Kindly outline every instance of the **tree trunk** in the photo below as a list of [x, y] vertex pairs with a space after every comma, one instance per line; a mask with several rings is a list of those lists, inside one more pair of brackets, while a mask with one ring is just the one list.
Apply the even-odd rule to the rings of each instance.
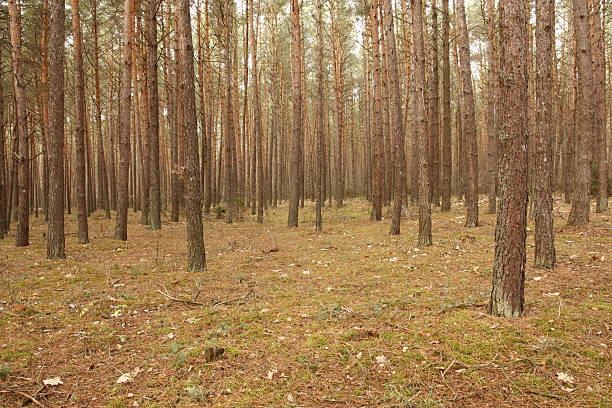
[[431, 63], [432, 67], [431, 76], [429, 84], [430, 110], [430, 138], [431, 142], [430, 149], [430, 166], [431, 170], [430, 177], [430, 195], [433, 205], [440, 206], [440, 147], [439, 124], [439, 79], [438, 56], [438, 26], [437, 7], [436, 0], [432, 0], [431, 7], [432, 28], [431, 49]]
[[[88, 212], [86, 203], [85, 148], [85, 123], [86, 119], [85, 96], [85, 82], [83, 64], [82, 34], [80, 21], [79, 0], [71, 0], [72, 16], [72, 31], [74, 47], [75, 117], [75, 158], [76, 162], [75, 175], [75, 185], [77, 205], [77, 218], [78, 222], [77, 233], [77, 239], [80, 244], [85, 244], [89, 242], [88, 233], [88, 224], [87, 220]], [[63, 108], [59, 115], [63, 124]], [[64, 39], [62, 35], [61, 40], [61, 44], [62, 50]], [[51, 104], [51, 110], [55, 108], [54, 104]], [[57, 50], [50, 54], [52, 59], [53, 55]], [[55, 122], [51, 127], [58, 126]], [[51, 98], [53, 98], [53, 91], [51, 91]], [[63, 74], [63, 62], [61, 68]], [[64, 0], [58, 0], [63, 3]]]
[[552, 76], [555, 46], [554, 37], [554, 0], [537, 0], [536, 5], [536, 63], [537, 67], [536, 88], [537, 107], [536, 116], [537, 130], [535, 148], [535, 171], [537, 175], [537, 181], [534, 185], [535, 250], [534, 259], [534, 267], [553, 269], [556, 263], [554, 240], [552, 186], [552, 168], [553, 162], [552, 151], [554, 131], [553, 114], [553, 80]]
[[441, 211], [450, 211], [451, 204], [450, 200], [451, 196], [452, 168], [452, 145], [451, 122], [451, 108], [450, 101], [451, 97], [450, 70], [450, 29], [449, 0], [443, 0], [443, 6], [442, 50], [442, 83], [443, 88], [442, 93], [443, 123], [442, 134], [442, 169], [441, 192]]
[[[99, 206], [105, 210], [106, 218], [110, 219], [109, 186], [106, 162], [104, 150], [104, 143], [102, 127], [102, 115], [101, 111], [102, 107], [100, 80], [99, 53], [97, 11], [97, 1], [92, 1], [92, 17], [94, 49], [94, 59], [93, 63], [94, 67], [95, 88], [96, 121], [97, 143], [97, 160], [98, 164], [97, 173]], [[108, 116], [110, 116], [110, 106], [108, 106]]]
[[601, 13], [605, 3], [598, 0], [590, 0], [591, 5], [590, 22], [590, 32], [592, 48], [594, 97], [593, 101], [594, 113], [593, 126], [594, 150], [596, 154], [597, 182], [597, 191], [596, 212], [601, 213], [608, 211], [608, 170], [606, 140], [607, 135], [606, 116], [607, 115], [605, 53], [604, 41], [605, 35], [604, 29], [602, 25]]
[[389, 65], [389, 90], [391, 98], [391, 114], [393, 125], [393, 156], [395, 174], [394, 179], [393, 210], [392, 223], [390, 231], [390, 235], [398, 235], [400, 231], [402, 209], [405, 178], [404, 124], [402, 110], [402, 101], [399, 78], [397, 53], [393, 20], [394, 18], [391, 0], [384, 0], [384, 17], [385, 35]]
[[259, 76], [257, 64], [257, 39], [255, 34], [254, 19], [253, 0], [248, 0], [248, 6], [250, 14], [249, 23], [249, 28], [251, 43], [251, 68], [253, 88], [253, 106], [255, 143], [256, 171], [257, 223], [263, 223], [264, 186], [264, 174], [262, 145], [263, 134], [262, 121], [261, 116], [262, 116], [260, 100], [259, 80]]
[[290, 191], [288, 217], [288, 227], [298, 227], [298, 208], [300, 196], [300, 180], [299, 180], [302, 137], [302, 108], [301, 104], [302, 100], [301, 63], [300, 36], [300, 13], [298, 0], [291, 0], [291, 56], [293, 103], [293, 134], [291, 146], [290, 171], [289, 181], [290, 185]]
[[333, 81], [335, 108], [335, 116], [336, 132], [334, 142], [335, 191], [336, 208], [342, 207], [344, 198], [344, 126], [345, 107], [344, 104], [344, 88], [345, 84], [344, 77], [344, 58], [341, 38], [335, 13], [337, 1], [331, 0], [330, 5], [331, 33]]
[[322, 185], [323, 181], [322, 174], [323, 163], [324, 125], [324, 85], [323, 56], [324, 51], [323, 32], [323, 0], [318, 0], [317, 3], [317, 113], [316, 156], [315, 161], [316, 165], [315, 172], [316, 177], [315, 186], [315, 229], [322, 232]]
[[432, 245], [431, 223], [431, 208], [428, 163], [429, 151], [427, 130], [428, 126], [425, 102], [426, 98], [425, 79], [425, 49], [424, 36], [423, 9], [421, 0], [411, 0], [412, 7], [413, 41], [413, 54], [415, 81], [415, 97], [413, 98], [414, 112], [416, 119], [413, 123], [413, 136], [418, 142], [419, 172], [419, 195], [418, 200], [419, 226], [417, 244], [423, 246], [428, 246]]
[[15, 109], [15, 117], [17, 138], [15, 139], [17, 148], [17, 178], [16, 189], [17, 193], [16, 197], [18, 205], [17, 211], [18, 217], [18, 224], [16, 234], [16, 246], [21, 247], [29, 245], [29, 181], [30, 177], [29, 166], [29, 139], [27, 121], [25, 86], [23, 72], [23, 59], [21, 49], [21, 38], [20, 7], [15, 0], [9, 0], [10, 28], [10, 33], [12, 56]]
[[132, 100], [131, 96], [132, 90], [132, 59], [134, 36], [134, 25], [135, 9], [134, 0], [125, 0], [124, 5], [123, 48], [119, 119], [120, 124], [119, 141], [119, 167], [117, 177], [117, 212], [114, 239], [127, 241], [127, 229], [129, 196], [128, 186], [129, 178], [130, 156], [131, 104]]
[[224, 41], [225, 87], [225, 100], [224, 125], [225, 127], [223, 137], [225, 178], [224, 182], [225, 190], [225, 198], [227, 203], [226, 222], [231, 224], [238, 210], [237, 195], [237, 172], [235, 160], [235, 132], [233, 100], [233, 87], [232, 82], [233, 70], [231, 34], [232, 15], [234, 5], [233, 0], [224, 3]]
[[159, 103], [157, 49], [157, 9], [159, 4], [159, 0], [148, 0], [145, 12], [146, 47], [147, 49], [146, 56], [148, 95], [148, 108], [149, 116], [148, 120], [149, 158], [149, 215], [148, 224], [152, 230], [160, 230], [161, 224], [160, 170], [159, 163]]
[[[5, 134], [4, 109], [5, 106], [4, 101], [4, 96], [2, 72], [0, 70], [0, 239], [4, 239], [4, 235], [8, 230], [9, 220], [7, 216], [8, 198], [9, 194], [6, 167], [7, 169], [6, 152]], [[0, 48], [0, 66], [2, 63], [2, 51]]]
[[495, 0], [487, 0], [486, 8], [487, 12], [488, 52], [487, 98], [486, 122], [487, 136], [487, 175], [488, 197], [488, 213], [493, 215], [496, 211], [497, 189], [497, 143], [496, 120], [496, 105], [498, 97], [497, 92], [497, 80], [498, 74], [496, 32], [495, 15]]
[[384, 148], [381, 105], [382, 105], [382, 95], [381, 74], [380, 53], [378, 3], [379, 0], [372, 0], [370, 8], [370, 28], [371, 32], [373, 53], [372, 54], [374, 69], [374, 89], [373, 116], [372, 120], [373, 138], [372, 144], [373, 148], [373, 152], [372, 165], [373, 169], [372, 182], [372, 211], [371, 218], [375, 221], [380, 221], [382, 217], [383, 185], [383, 178], [384, 178], [382, 150]]
[[48, 222], [49, 173], [48, 168], [48, 144], [49, 122], [49, 62], [48, 57], [49, 9], [48, 0], [44, 0], [42, 5], [41, 20], [42, 28], [40, 48], [41, 48], [40, 63], [40, 72], [41, 90], [40, 94], [41, 102], [41, 115], [42, 119], [41, 130], [41, 135], [43, 139], [43, 146], [44, 150], [43, 157], [43, 205], [45, 216], [45, 221]]
[[525, 247], [528, 191], [527, 187], [528, 97], [527, 52], [526, 47], [527, 35], [525, 6], [525, 0], [506, 0], [499, 3], [499, 9], [501, 32], [500, 75], [499, 79], [500, 101], [504, 108], [498, 117], [500, 134], [499, 145], [499, 202], [495, 236], [495, 254], [491, 295], [488, 310], [490, 314], [506, 317], [519, 317], [523, 312], [526, 251]]
[[460, 67], [463, 87], [462, 94], [462, 113], [463, 135], [466, 142], [467, 154], [467, 171], [466, 202], [467, 210], [465, 227], [474, 227], [478, 226], [478, 156], [476, 126], [475, 109], [473, 89], [469, 40], [465, 13], [464, 0], [457, 0], [458, 43], [459, 45]]
[[197, 129], [195, 91], [194, 54], [193, 50], [189, 0], [177, 0], [176, 31], [178, 42], [178, 50], [177, 61], [180, 66], [180, 90], [181, 104], [183, 110], [186, 150], [186, 182], [185, 207], [187, 223], [188, 260], [189, 270], [195, 272], [204, 270], [206, 266], [204, 247], [202, 219], [200, 178], [199, 171], [199, 151]]
[[593, 103], [594, 97], [591, 43], [589, 37], [589, 27], [588, 23], [589, 9], [586, 0], [574, 0], [574, 16], [576, 47], [577, 94], [576, 113], [576, 144], [575, 179], [571, 209], [568, 219], [568, 225], [577, 227], [586, 225], [589, 221], [592, 154], [593, 132]]

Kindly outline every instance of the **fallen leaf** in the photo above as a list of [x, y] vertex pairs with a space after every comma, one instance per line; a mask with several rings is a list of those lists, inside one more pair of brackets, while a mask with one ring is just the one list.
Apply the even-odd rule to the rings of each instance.
[[572, 376], [562, 372], [558, 372], [557, 374], [557, 378], [561, 381], [567, 383], [572, 384], [574, 383], [574, 379]]
[[387, 358], [383, 355], [378, 355], [380, 356], [376, 356], [375, 359], [376, 363], [382, 366], [388, 362]]
[[63, 384], [63, 383], [60, 378], [61, 377], [53, 377], [55, 378], [51, 378], [43, 380], [43, 384], [46, 385], [55, 386]]
[[136, 375], [142, 370], [138, 367], [137, 367], [130, 372], [122, 374], [116, 381], [117, 384], [120, 384], [129, 382], [133, 382]]

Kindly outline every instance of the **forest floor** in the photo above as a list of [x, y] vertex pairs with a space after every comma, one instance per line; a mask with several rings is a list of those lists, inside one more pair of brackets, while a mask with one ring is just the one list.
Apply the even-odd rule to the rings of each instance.
[[114, 220], [105, 220], [100, 210], [90, 218], [91, 245], [77, 245], [75, 215], [67, 216], [67, 261], [45, 260], [44, 222], [33, 220], [31, 246], [15, 249], [13, 235], [0, 242], [0, 407], [40, 406], [49, 407], [473, 407], [611, 407], [612, 401], [610, 356], [612, 315], [610, 288], [612, 245], [612, 223], [609, 215], [592, 214], [592, 222], [584, 229], [565, 228], [569, 206], [555, 202], [557, 270], [548, 271], [533, 269], [533, 224], [529, 225], [525, 316], [517, 319], [494, 318], [485, 313], [489, 295], [493, 252], [494, 216], [481, 213], [481, 227], [464, 229], [464, 208], [456, 202], [451, 213], [433, 212], [434, 247], [416, 248], [416, 220], [404, 219], [400, 236], [388, 236], [389, 222], [369, 222], [369, 205], [363, 200], [349, 200], [342, 209], [324, 208], [324, 233], [315, 232], [312, 204], [300, 211], [300, 228], [286, 229], [286, 206], [269, 210], [263, 226], [249, 218], [233, 225], [208, 218], [204, 224], [208, 272], [186, 272], [185, 222], [164, 223], [162, 231], [153, 232], [138, 223], [139, 217], [131, 212], [128, 243], [112, 240]]

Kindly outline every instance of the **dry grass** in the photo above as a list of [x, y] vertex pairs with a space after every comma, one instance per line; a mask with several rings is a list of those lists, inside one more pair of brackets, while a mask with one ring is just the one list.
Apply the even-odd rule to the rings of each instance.
[[[400, 237], [388, 236], [388, 222], [370, 223], [367, 202], [353, 199], [344, 209], [325, 209], [323, 234], [314, 232], [312, 207], [301, 210], [299, 229], [286, 229], [286, 207], [270, 210], [263, 226], [249, 220], [233, 225], [207, 219], [205, 230], [209, 271], [197, 275], [186, 272], [185, 224], [165, 224], [157, 234], [138, 224], [138, 217], [131, 213], [128, 244], [112, 240], [113, 224], [98, 212], [90, 219], [91, 245], [77, 246], [74, 234], [67, 236], [67, 261], [45, 260], [44, 223], [34, 220], [31, 247], [13, 248], [13, 236], [0, 242], [0, 389], [25, 392], [47, 407], [351, 407], [610, 407], [610, 268], [612, 225], [609, 216], [594, 214], [592, 223], [582, 231], [564, 228], [568, 207], [556, 202], [558, 269], [553, 271], [534, 270], [529, 262], [526, 282], [527, 316], [506, 320], [484, 315], [490, 285], [495, 217], [481, 214], [482, 227], [465, 230], [462, 205], [456, 204], [451, 213], [433, 215], [434, 247], [415, 249], [416, 221], [404, 220]], [[26, 398], [12, 391], [0, 393], [0, 407], [20, 407]], [[116, 384], [119, 375], [140, 368], [132, 383]], [[60, 377], [64, 385], [42, 387], [42, 379]], [[573, 376], [574, 384], [559, 381], [558, 372]], [[75, 216], [68, 216], [67, 231], [75, 232]], [[210, 347], [224, 348], [224, 355], [212, 355]], [[159, 292], [194, 303], [174, 302]], [[528, 243], [531, 261], [533, 239], [530, 232]]]

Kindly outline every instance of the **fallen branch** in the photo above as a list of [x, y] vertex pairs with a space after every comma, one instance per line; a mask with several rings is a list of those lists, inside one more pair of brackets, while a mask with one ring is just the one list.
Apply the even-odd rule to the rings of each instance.
[[557, 399], [561, 399], [561, 397], [553, 394], [539, 393], [541, 392], [531, 391], [527, 390], [526, 392], [530, 394], [538, 395], [543, 396], [548, 398]]
[[228, 304], [233, 302], [236, 301], [245, 299], [254, 293], [251, 291], [242, 296], [230, 299], [223, 301], [217, 301], [210, 305], [211, 307]]
[[157, 290], [157, 292], [161, 294], [171, 301], [175, 302], [182, 303], [194, 306], [213, 307], [227, 304], [232, 303], [236, 301], [243, 300], [247, 298], [254, 293], [251, 291], [241, 296], [221, 301], [216, 301], [210, 304], [202, 303], [191, 299], [181, 298], [171, 295], [167, 289], [162, 286], [164, 290]]
[[470, 303], [462, 303], [464, 304], [459, 304], [446, 307], [445, 307], [437, 313], [439, 315], [443, 314], [453, 309], [461, 309], [474, 308], [478, 308], [487, 306], [487, 304], [485, 303], [478, 304]]
[[165, 292], [161, 290], [157, 290], [157, 292], [161, 294], [167, 298], [172, 301], [191, 305], [200, 306], [205, 306], [205, 307], [209, 306], [209, 305], [189, 299], [184, 299], [178, 298], [173, 296], [168, 293], [167, 289], [163, 288], [167, 291]]
[[45, 406], [40, 402], [32, 396], [24, 392], [18, 390], [6, 389], [0, 389], [0, 393], [14, 393], [19, 395], [29, 400], [39, 406], [43, 408], [45, 408]]

